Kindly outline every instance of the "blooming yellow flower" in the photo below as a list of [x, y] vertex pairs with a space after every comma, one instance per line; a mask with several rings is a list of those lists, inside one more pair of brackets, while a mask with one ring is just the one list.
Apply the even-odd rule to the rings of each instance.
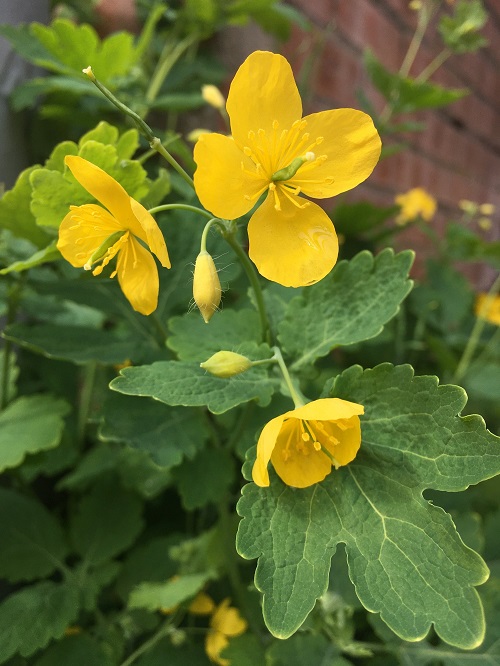
[[106, 208], [95, 204], [72, 206], [60, 225], [57, 247], [65, 259], [74, 266], [90, 270], [94, 264], [99, 264], [92, 270], [94, 276], [100, 274], [105, 266], [118, 254], [116, 268], [111, 277], [117, 275], [121, 289], [135, 310], [147, 316], [157, 308], [159, 285], [158, 271], [153, 257], [144, 245], [148, 246], [164, 267], [170, 268], [170, 262], [164, 238], [155, 220], [141, 204], [128, 195], [122, 186], [108, 174], [90, 162], [78, 156], [66, 156], [65, 162], [78, 182]]
[[298, 195], [320, 198], [331, 197], [354, 187], [370, 175], [379, 158], [381, 146], [380, 139], [370, 117], [362, 112], [350, 108], [318, 112], [302, 118], [302, 104], [290, 65], [284, 57], [270, 52], [257, 51], [249, 56], [238, 70], [232, 82], [227, 101], [232, 137], [215, 133], [200, 136], [193, 153], [197, 166], [194, 178], [196, 191], [203, 205], [216, 216], [227, 219], [235, 219], [250, 211], [263, 193], [267, 193], [265, 200], [252, 215], [248, 227], [250, 257], [262, 275], [283, 285], [296, 287], [315, 283], [327, 275], [337, 261], [338, 241], [332, 222], [320, 207]]
[[364, 413], [364, 406], [336, 398], [316, 400], [272, 419], [263, 429], [257, 444], [257, 456], [252, 473], [253, 481], [260, 486], [269, 486], [270, 482], [267, 467], [270, 460], [278, 476], [288, 485], [300, 488], [305, 488], [321, 481], [330, 473], [332, 466], [336, 468], [347, 464], [355, 458], [361, 444], [361, 432], [359, 415]]
[[207, 634], [205, 642], [205, 649], [207, 654], [211, 661], [222, 666], [230, 666], [230, 660], [219, 656], [222, 651], [229, 643], [229, 638], [238, 636], [244, 633], [247, 628], [247, 622], [241, 617], [237, 608], [230, 606], [230, 600], [227, 598], [222, 601], [213, 614], [210, 620], [210, 629]]
[[477, 295], [475, 303], [475, 315], [482, 318], [495, 325], [500, 326], [500, 295], [498, 295], [491, 297], [486, 293], [481, 293]]
[[433, 217], [437, 208], [437, 203], [435, 199], [422, 188], [417, 187], [395, 197], [395, 203], [401, 207], [401, 211], [394, 221], [399, 225], [404, 225], [408, 222], [420, 216], [424, 221], [430, 221]]

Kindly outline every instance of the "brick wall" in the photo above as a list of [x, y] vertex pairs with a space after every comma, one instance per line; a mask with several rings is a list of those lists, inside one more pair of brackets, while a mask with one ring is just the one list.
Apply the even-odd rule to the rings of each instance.
[[[477, 53], [453, 56], [430, 80], [452, 87], [468, 88], [472, 94], [445, 108], [414, 114], [413, 118], [427, 123], [427, 129], [420, 133], [404, 136], [410, 145], [405, 152], [387, 158], [379, 164], [368, 181], [348, 195], [348, 199], [368, 198], [379, 204], [391, 203], [395, 194], [415, 186], [422, 186], [434, 195], [439, 203], [438, 225], [457, 212], [457, 200], [465, 199], [496, 204], [497, 211], [492, 237], [500, 236], [500, 32], [500, 0], [484, 0], [490, 16], [485, 33], [491, 45]], [[290, 0], [292, 4], [308, 17], [315, 27], [312, 33], [296, 29], [283, 50], [298, 75], [315, 49], [318, 54], [306, 84], [306, 106], [308, 112], [334, 107], [359, 106], [355, 90], [362, 89], [382, 109], [383, 103], [370, 86], [362, 66], [362, 51], [369, 47], [381, 62], [394, 72], [399, 69], [415, 28], [416, 17], [406, 0]], [[438, 35], [430, 30], [410, 73], [415, 75], [443, 49]], [[488, 280], [488, 272], [482, 277]]]

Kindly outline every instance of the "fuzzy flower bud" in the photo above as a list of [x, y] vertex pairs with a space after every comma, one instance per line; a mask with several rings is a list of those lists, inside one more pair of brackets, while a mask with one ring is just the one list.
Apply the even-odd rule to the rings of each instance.
[[202, 96], [206, 103], [219, 110], [224, 109], [225, 107], [225, 99], [220, 90], [216, 86], [207, 84], [208, 85], [203, 85], [201, 90]]
[[213, 375], [222, 378], [228, 378], [244, 372], [252, 366], [252, 362], [246, 357], [237, 353], [229, 351], [219, 351], [213, 355], [206, 361], [201, 363], [200, 367], [204, 369]]
[[221, 299], [221, 287], [216, 268], [212, 257], [207, 251], [201, 251], [196, 260], [194, 272], [193, 289], [193, 294], [194, 300], [202, 315], [205, 322], [207, 324], [218, 307]]

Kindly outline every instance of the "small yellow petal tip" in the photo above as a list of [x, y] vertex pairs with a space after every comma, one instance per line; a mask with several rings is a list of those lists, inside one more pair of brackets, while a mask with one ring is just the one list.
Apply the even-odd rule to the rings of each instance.
[[216, 109], [221, 110], [225, 108], [226, 101], [220, 90], [216, 86], [207, 84], [208, 85], [203, 85], [201, 90], [202, 96], [205, 102]]
[[83, 73], [88, 76], [91, 80], [95, 80], [95, 77], [91, 66], [87, 66], [89, 67], [83, 69], [82, 72]]

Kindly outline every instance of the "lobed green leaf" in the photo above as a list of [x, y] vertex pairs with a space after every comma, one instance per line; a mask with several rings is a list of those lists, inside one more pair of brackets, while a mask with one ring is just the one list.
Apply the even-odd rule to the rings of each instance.
[[296, 631], [327, 587], [331, 558], [339, 542], [345, 542], [350, 575], [361, 603], [371, 612], [377, 612], [396, 634], [408, 641], [423, 639], [432, 624], [442, 640], [465, 649], [477, 648], [484, 636], [484, 619], [480, 599], [473, 587], [486, 581], [488, 570], [480, 556], [463, 544], [448, 513], [424, 500], [421, 493], [427, 488], [456, 491], [500, 473], [500, 439], [487, 431], [481, 416], [457, 417], [467, 401], [464, 390], [455, 386], [439, 386], [435, 377], [414, 377], [412, 367], [384, 364], [364, 372], [358, 365], [347, 370], [335, 380], [328, 394], [365, 405], [365, 414], [362, 418], [362, 445], [356, 460], [331, 474], [323, 482], [302, 490], [286, 487], [274, 475], [270, 488], [263, 489], [249, 483], [245, 488], [237, 509], [242, 517], [237, 540], [238, 551], [246, 558], [260, 557], [255, 578], [257, 588], [264, 592], [263, 611], [267, 626], [277, 637], [286, 638]]
[[279, 327], [279, 338], [287, 354], [296, 358], [291, 368], [296, 370], [326, 355], [336, 346], [353, 344], [376, 336], [387, 322], [397, 314], [400, 305], [411, 289], [413, 282], [407, 278], [413, 258], [412, 251], [405, 251], [395, 255], [390, 247], [374, 258], [369, 251], [362, 251], [351, 260], [340, 262], [328, 276], [318, 283], [304, 290], [303, 294], [290, 302], [285, 318]]

